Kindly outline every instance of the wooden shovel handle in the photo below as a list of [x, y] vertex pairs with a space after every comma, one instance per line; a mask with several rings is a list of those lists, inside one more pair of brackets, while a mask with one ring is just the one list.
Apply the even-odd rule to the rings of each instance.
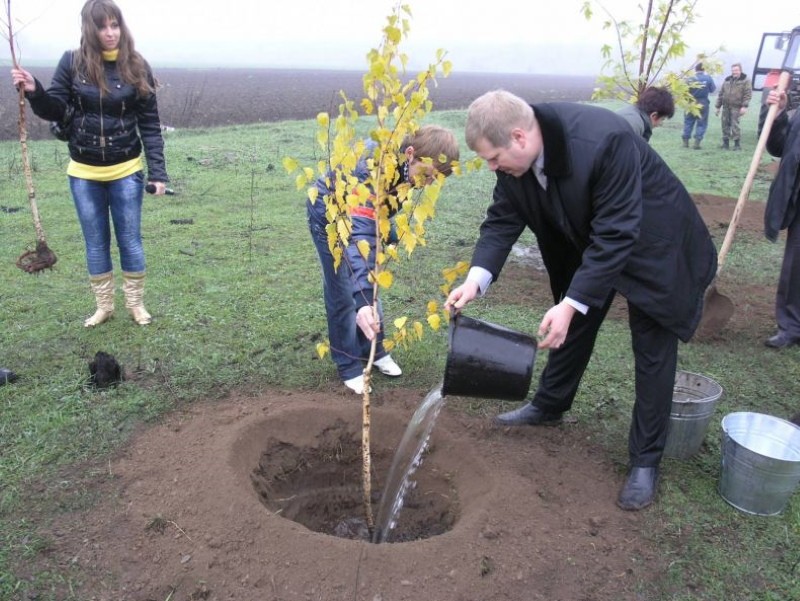
[[[730, 249], [738, 222], [745, 203], [748, 198], [772, 125], [778, 113], [779, 106], [777, 103], [770, 106], [755, 150], [751, 161], [749, 169], [734, 210], [728, 229], [718, 256], [718, 266], [717, 277], [720, 273], [726, 257]], [[776, 90], [781, 93], [786, 90], [791, 79], [791, 72], [783, 71], [780, 76]]]

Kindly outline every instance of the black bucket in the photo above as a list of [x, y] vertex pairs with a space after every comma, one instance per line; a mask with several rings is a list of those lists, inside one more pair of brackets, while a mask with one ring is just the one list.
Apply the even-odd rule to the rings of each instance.
[[530, 386], [537, 349], [537, 341], [531, 336], [487, 322], [467, 317], [457, 312], [450, 320], [449, 345], [441, 396], [460, 396], [514, 400], [522, 400], [527, 396]]

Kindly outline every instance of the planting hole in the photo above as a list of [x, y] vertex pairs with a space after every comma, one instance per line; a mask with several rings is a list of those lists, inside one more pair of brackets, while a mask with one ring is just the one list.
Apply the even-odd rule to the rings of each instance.
[[[301, 442], [291, 442], [276, 436], [267, 438], [258, 462], [250, 475], [253, 486], [261, 502], [269, 511], [300, 524], [313, 531], [343, 538], [369, 540], [363, 499], [361, 433], [355, 424], [338, 419], [327, 425], [315, 435]], [[435, 442], [432, 442], [413, 478], [415, 485], [407, 494], [396, 525], [388, 542], [404, 542], [428, 538], [448, 532], [455, 524], [458, 516], [458, 500], [452, 477], [437, 461]], [[372, 513], [377, 517], [384, 485], [396, 449], [381, 444], [381, 437], [373, 432], [372, 449]]]

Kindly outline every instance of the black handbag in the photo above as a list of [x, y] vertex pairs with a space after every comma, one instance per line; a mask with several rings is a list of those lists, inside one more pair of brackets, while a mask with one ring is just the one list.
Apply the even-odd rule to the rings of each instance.
[[74, 105], [68, 102], [63, 118], [59, 121], [54, 121], [50, 123], [49, 128], [52, 134], [58, 139], [62, 141], [68, 141], [71, 133], [74, 116]]

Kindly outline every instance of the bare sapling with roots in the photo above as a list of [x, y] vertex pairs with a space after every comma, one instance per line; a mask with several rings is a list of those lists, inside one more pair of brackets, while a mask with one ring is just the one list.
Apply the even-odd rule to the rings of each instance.
[[[28, 153], [24, 86], [20, 85], [18, 91], [19, 116], [18, 121], [19, 139], [21, 147], [23, 169], [36, 235], [36, 245], [35, 250], [29, 250], [20, 255], [16, 262], [17, 267], [29, 273], [35, 273], [53, 266], [57, 260], [55, 253], [48, 247], [38, 210], [32, 174], [32, 170]], [[11, 15], [11, 0], [5, 0], [5, 11], [7, 38], [10, 48], [12, 66], [16, 69], [20, 69], [16, 54], [14, 33]]]

